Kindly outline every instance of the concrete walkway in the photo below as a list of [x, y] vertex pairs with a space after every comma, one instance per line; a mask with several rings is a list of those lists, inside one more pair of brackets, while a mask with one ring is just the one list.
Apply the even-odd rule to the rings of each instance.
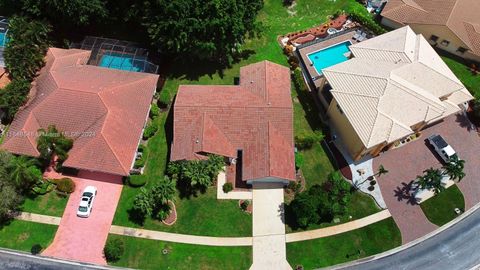
[[[253, 243], [253, 237], [217, 237], [190, 235], [173, 233], [135, 228], [112, 225], [110, 229], [109, 233], [114, 234], [148, 239], [172, 242], [190, 244], [214, 246], [251, 246]], [[390, 211], [386, 210], [382, 211], [360, 219], [337, 225], [319, 229], [286, 234], [286, 243], [310, 240], [326, 237], [354, 230], [364, 227], [391, 217]], [[24, 212], [14, 218], [21, 220], [54, 225], [59, 225], [61, 218]]]
[[[242, 200], [251, 200], [252, 198], [252, 191], [248, 190], [242, 191], [236, 191], [234, 190], [227, 193], [226, 194], [223, 190], [223, 186], [226, 182], [226, 175], [225, 171], [222, 171], [218, 174], [217, 181], [217, 199], [221, 199]], [[225, 166], [224, 169], [225, 170]]]
[[284, 216], [284, 192], [282, 183], [253, 183], [253, 263], [250, 270], [257, 270], [274, 269], [279, 270], [288, 269], [292, 269], [286, 258], [286, 242]]

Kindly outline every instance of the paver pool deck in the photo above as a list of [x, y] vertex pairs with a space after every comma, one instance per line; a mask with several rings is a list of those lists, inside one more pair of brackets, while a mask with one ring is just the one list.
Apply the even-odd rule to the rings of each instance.
[[[53, 242], [41, 255], [65, 259], [105, 265], [107, 264], [103, 255], [103, 249], [110, 230], [111, 225], [118, 201], [121, 195], [122, 185], [121, 177], [117, 176], [95, 173], [81, 173], [76, 177], [71, 177], [76, 185], [75, 191], [71, 194]], [[93, 206], [93, 210], [89, 218], [80, 218], [75, 216], [83, 189], [89, 185], [95, 186], [98, 192]]]

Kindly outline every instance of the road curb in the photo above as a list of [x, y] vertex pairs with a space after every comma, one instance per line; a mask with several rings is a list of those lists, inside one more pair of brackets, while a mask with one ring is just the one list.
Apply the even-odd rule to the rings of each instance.
[[389, 250], [385, 252], [357, 260], [324, 268], [318, 268], [316, 269], [331, 270], [342, 269], [346, 267], [355, 266], [364, 263], [373, 261], [390, 256], [417, 245], [430, 238], [450, 228], [469, 216], [480, 208], [480, 203], [477, 203], [476, 205], [464, 212], [464, 213], [448, 223], [432, 232], [429, 233], [417, 239], [399, 247]]
[[112, 270], [118, 270], [122, 269], [127, 270], [134, 270], [130, 268], [125, 268], [110, 266], [104, 266], [87, 263], [80, 262], [63, 259], [59, 259], [51, 257], [48, 257], [40, 255], [35, 255], [25, 252], [9, 249], [4, 248], [0, 248], [0, 253], [18, 256], [27, 258], [31, 258], [36, 260], [40, 260], [48, 262], [63, 264], [65, 265], [65, 264], [73, 266], [85, 267], [85, 269], [89, 269]]

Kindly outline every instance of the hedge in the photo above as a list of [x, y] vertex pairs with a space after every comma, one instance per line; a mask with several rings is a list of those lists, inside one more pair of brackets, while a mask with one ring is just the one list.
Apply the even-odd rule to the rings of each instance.
[[128, 178], [128, 184], [132, 187], [139, 187], [144, 186], [147, 182], [147, 178], [145, 176], [137, 175], [138, 176], [133, 175]]

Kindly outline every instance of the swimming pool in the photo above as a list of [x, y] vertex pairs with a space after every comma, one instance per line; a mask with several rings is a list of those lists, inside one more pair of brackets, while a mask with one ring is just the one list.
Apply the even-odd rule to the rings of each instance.
[[309, 54], [307, 56], [311, 63], [314, 67], [319, 75], [323, 74], [321, 70], [348, 60], [348, 57], [345, 56], [346, 53], [350, 51], [348, 47], [352, 44], [350, 41], [345, 41], [320, 50]]
[[0, 47], [5, 47], [6, 42], [8, 41], [6, 37], [6, 33], [0, 33]]
[[101, 58], [99, 66], [103, 67], [116, 69], [129, 71], [142, 72], [144, 71], [144, 65], [145, 59], [136, 57], [135, 61], [132, 56], [125, 55], [112, 53], [113, 54], [104, 54]]

